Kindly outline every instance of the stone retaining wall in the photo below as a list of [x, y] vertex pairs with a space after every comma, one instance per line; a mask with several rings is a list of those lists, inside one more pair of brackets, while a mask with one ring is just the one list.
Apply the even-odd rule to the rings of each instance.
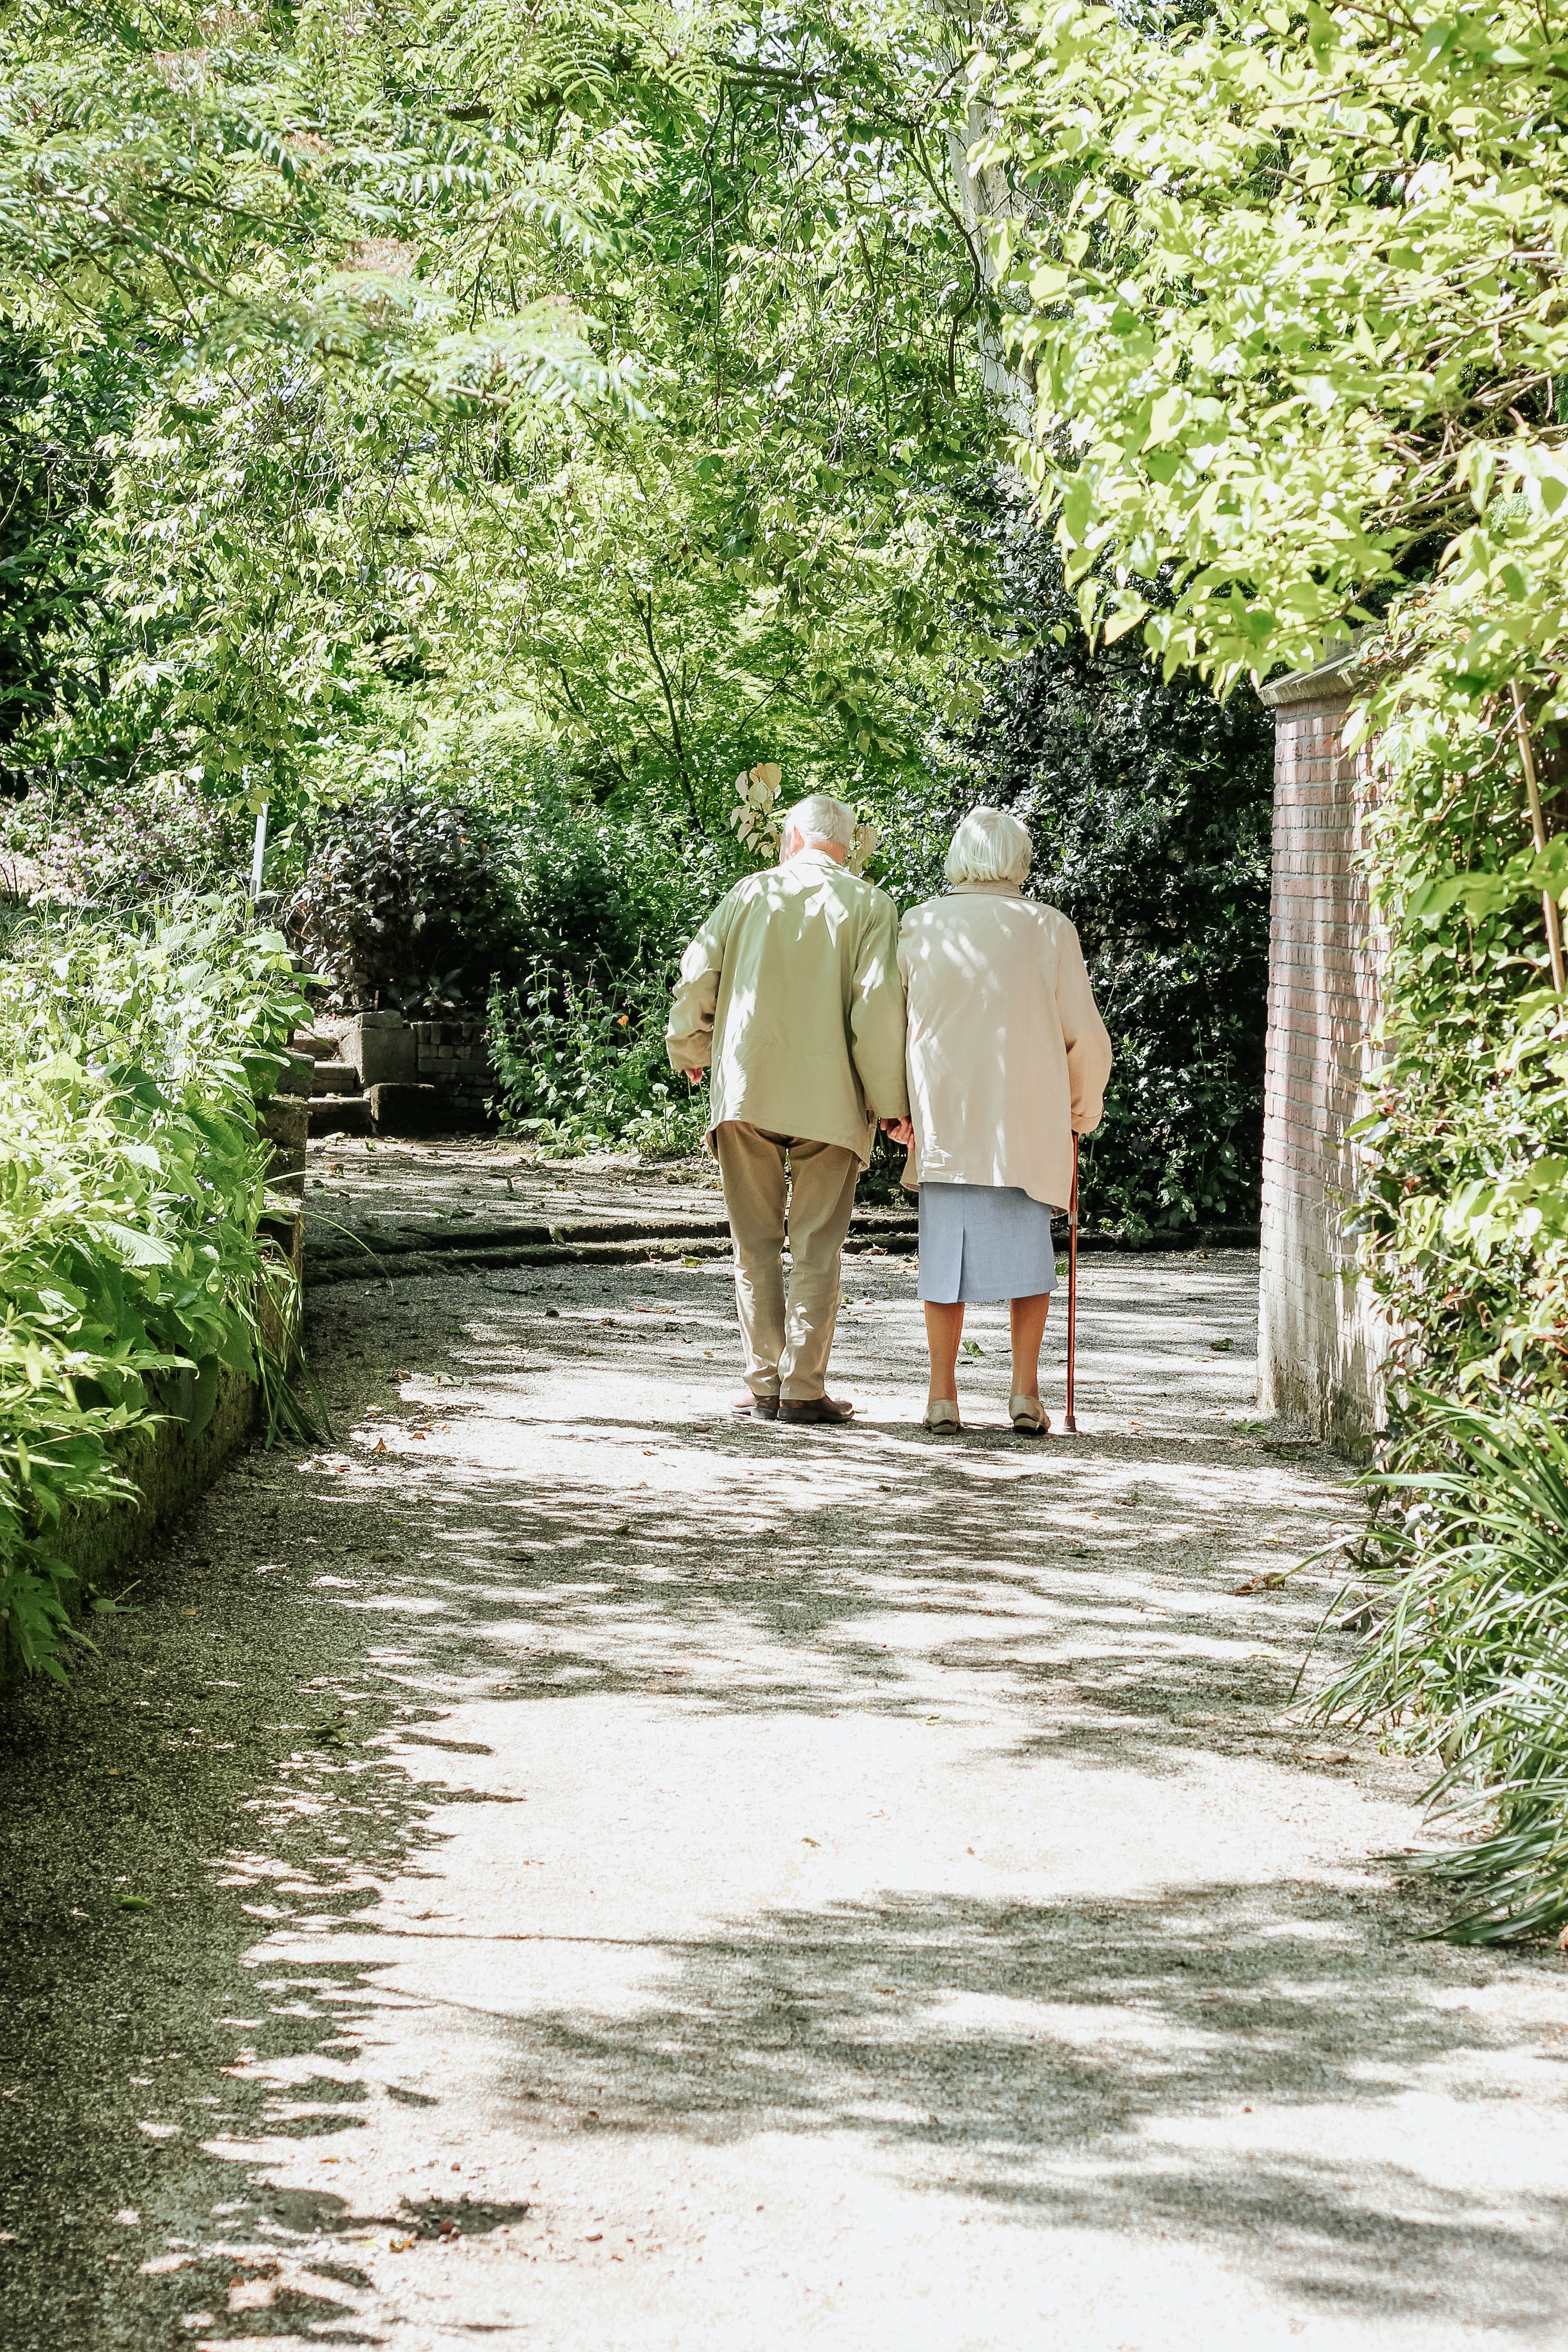
[[487, 1024], [483, 1018], [450, 1018], [409, 1024], [416, 1046], [417, 1083], [436, 1085], [457, 1114], [481, 1121], [496, 1083], [489, 1058]]

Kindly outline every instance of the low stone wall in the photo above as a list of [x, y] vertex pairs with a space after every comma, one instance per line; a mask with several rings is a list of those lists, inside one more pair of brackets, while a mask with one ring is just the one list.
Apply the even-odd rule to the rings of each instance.
[[140, 1503], [67, 1511], [54, 1539], [54, 1548], [85, 1585], [113, 1576], [117, 1581], [209, 1487], [234, 1453], [247, 1441], [256, 1420], [259, 1392], [253, 1381], [227, 1370], [221, 1375], [216, 1409], [199, 1434], [189, 1436], [184, 1423], [172, 1419], [158, 1423], [150, 1434], [128, 1442], [124, 1462], [139, 1490]]
[[[55, 1548], [85, 1586], [112, 1574], [117, 1578], [153, 1546], [164, 1530], [205, 1493], [231, 1456], [248, 1441], [257, 1421], [261, 1393], [254, 1381], [225, 1368], [220, 1373], [211, 1417], [194, 1433], [186, 1421], [172, 1416], [123, 1441], [120, 1459], [139, 1490], [139, 1501], [66, 1511], [54, 1539]], [[303, 1217], [293, 1201], [275, 1198], [268, 1202], [259, 1230], [300, 1281], [303, 1276], [304, 1254]], [[282, 1313], [276, 1297], [263, 1290], [259, 1318], [268, 1344], [289, 1363], [297, 1359], [302, 1299], [297, 1291]]]
[[[357, 1073], [362, 1086], [377, 1105], [376, 1124], [381, 1125], [379, 1089], [385, 1088], [389, 1128], [395, 1133], [405, 1120], [408, 1132], [430, 1127], [486, 1123], [496, 1080], [489, 1058], [487, 1024], [482, 1017], [452, 1017], [408, 1022], [395, 1013], [374, 1012], [337, 1024], [340, 1055]], [[435, 1097], [422, 1105], [407, 1089], [435, 1088]]]
[[487, 1024], [480, 1018], [450, 1018], [410, 1024], [416, 1046], [417, 1082], [436, 1086], [459, 1116], [482, 1120], [496, 1082], [489, 1057]]

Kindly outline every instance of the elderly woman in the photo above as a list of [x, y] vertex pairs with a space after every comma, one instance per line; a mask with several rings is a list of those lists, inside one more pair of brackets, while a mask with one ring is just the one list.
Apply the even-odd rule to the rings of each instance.
[[1095, 1005], [1076, 930], [1059, 911], [1022, 895], [1033, 855], [1029, 834], [1017, 819], [994, 807], [973, 810], [955, 832], [944, 865], [952, 893], [915, 907], [901, 923], [899, 959], [907, 991], [907, 1064], [910, 1116], [888, 1125], [911, 1150], [903, 1181], [919, 1186], [920, 1296], [924, 1302], [931, 1373], [926, 1427], [945, 1433], [960, 1427], [955, 1376], [965, 1304], [1005, 1300], [1011, 1304], [1011, 1423], [1021, 1433], [1044, 1434], [1050, 1426], [1039, 1400], [1038, 1359], [1056, 1276], [1051, 1214], [1069, 1203], [1075, 1138], [1099, 1124], [1112, 1049]]

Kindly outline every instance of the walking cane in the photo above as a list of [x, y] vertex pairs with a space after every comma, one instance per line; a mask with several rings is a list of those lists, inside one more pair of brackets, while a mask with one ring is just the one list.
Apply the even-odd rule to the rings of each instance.
[[1066, 1384], [1066, 1407], [1063, 1426], [1065, 1433], [1077, 1434], [1074, 1406], [1075, 1390], [1077, 1247], [1079, 1182], [1078, 1169], [1079, 1138], [1076, 1131], [1073, 1137], [1073, 1170], [1069, 1209], [1068, 1288]]

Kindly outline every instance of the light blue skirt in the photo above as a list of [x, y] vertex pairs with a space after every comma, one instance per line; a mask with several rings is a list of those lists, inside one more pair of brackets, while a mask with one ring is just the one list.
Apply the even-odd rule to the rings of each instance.
[[1017, 1188], [925, 1181], [919, 1188], [919, 1298], [935, 1303], [989, 1303], [1048, 1293], [1056, 1287], [1056, 1261], [1051, 1232], [1052, 1210]]

